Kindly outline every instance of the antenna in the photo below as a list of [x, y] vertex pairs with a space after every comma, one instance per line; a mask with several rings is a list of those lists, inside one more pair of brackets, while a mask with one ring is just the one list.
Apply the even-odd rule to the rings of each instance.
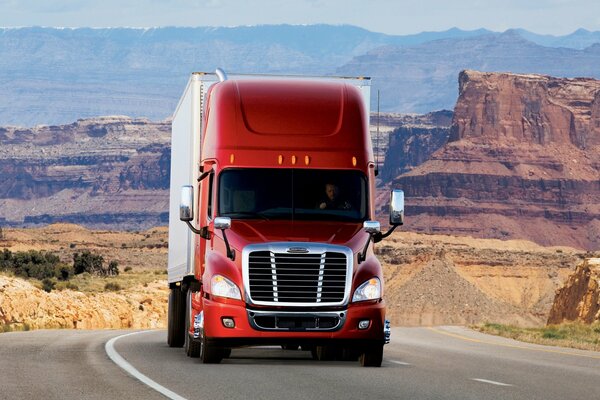
[[376, 127], [375, 156], [376, 165], [375, 172], [375, 176], [378, 176], [379, 172], [379, 136], [380, 114], [380, 91], [378, 88], [377, 93], [377, 123]]

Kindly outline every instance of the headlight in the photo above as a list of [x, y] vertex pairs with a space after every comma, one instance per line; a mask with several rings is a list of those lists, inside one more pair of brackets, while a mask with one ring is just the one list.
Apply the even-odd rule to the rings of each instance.
[[374, 277], [361, 284], [355, 291], [351, 302], [357, 302], [369, 300], [379, 299], [381, 296], [381, 284], [379, 278]]
[[211, 280], [211, 291], [212, 295], [217, 296], [235, 299], [241, 300], [241, 296], [239, 288], [230, 280], [221, 275], [214, 275]]

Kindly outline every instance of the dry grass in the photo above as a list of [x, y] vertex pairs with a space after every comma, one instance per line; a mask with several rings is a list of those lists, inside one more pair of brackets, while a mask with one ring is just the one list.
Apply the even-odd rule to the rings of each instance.
[[[126, 272], [122, 272], [116, 276], [98, 276], [87, 273], [76, 275], [71, 279], [67, 281], [59, 281], [53, 280], [56, 284], [54, 290], [58, 291], [68, 289], [88, 293], [95, 293], [122, 290], [126, 290], [136, 286], [146, 286], [151, 283], [162, 280], [166, 280], [166, 269], [164, 270], [133, 270]], [[29, 278], [25, 280], [41, 290], [43, 286], [42, 281], [35, 279]], [[12, 272], [1, 271], [0, 274], [9, 277], [16, 277]]]
[[69, 289], [89, 293], [95, 293], [107, 291], [124, 290], [140, 285], [145, 285], [160, 280], [166, 279], [166, 269], [164, 270], [138, 270], [123, 272], [117, 276], [104, 277], [91, 275], [87, 273], [76, 275], [68, 281], [64, 282], [58, 282], [55, 290], [60, 290]]
[[539, 328], [523, 328], [515, 326], [489, 323], [473, 326], [473, 328], [482, 332], [531, 343], [546, 345], [567, 347], [585, 350], [600, 351], [600, 321], [590, 325], [572, 322], [558, 325], [551, 325]]

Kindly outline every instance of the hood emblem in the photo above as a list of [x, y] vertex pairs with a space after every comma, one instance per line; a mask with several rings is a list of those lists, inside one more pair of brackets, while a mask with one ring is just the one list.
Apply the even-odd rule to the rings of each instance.
[[299, 247], [291, 247], [287, 249], [288, 254], [289, 253], [307, 253], [309, 252], [307, 248]]

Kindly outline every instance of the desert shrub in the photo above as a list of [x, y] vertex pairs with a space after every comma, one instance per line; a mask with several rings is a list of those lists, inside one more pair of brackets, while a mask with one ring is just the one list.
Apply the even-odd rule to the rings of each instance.
[[124, 272], [127, 272], [132, 271], [132, 267], [130, 266], [128, 266], [124, 268]]
[[109, 262], [108, 268], [106, 274], [107, 275], [114, 276], [119, 275], [118, 261], [113, 260]]
[[86, 272], [92, 274], [101, 275], [105, 275], [103, 266], [104, 260], [102, 256], [94, 254], [87, 250], [86, 250], [81, 253], [75, 253], [73, 256], [73, 268], [75, 274], [80, 274]]
[[74, 243], [70, 243], [69, 248], [70, 248], [72, 249], [76, 247], [76, 244]]
[[118, 291], [122, 289], [121, 285], [115, 282], [107, 282], [105, 285], [104, 290], [107, 291]]
[[71, 282], [68, 282], [65, 287], [68, 289], [76, 291], [80, 290], [79, 289], [78, 285], [75, 284]]
[[51, 292], [54, 288], [55, 290], [56, 283], [50, 279], [48, 278], [44, 278], [42, 281], [42, 289], [47, 292]]
[[58, 280], [65, 281], [66, 281], [73, 277], [74, 273], [74, 269], [73, 266], [66, 264], [59, 264], [59, 265], [55, 267], [55, 276]]
[[553, 328], [550, 327], [543, 330], [542, 335], [543, 338], [548, 339], [564, 339], [565, 337], [565, 333]]
[[52, 253], [36, 251], [17, 252], [13, 253], [5, 248], [0, 254], [0, 270], [13, 272], [17, 276], [25, 278], [33, 278], [42, 280], [48, 278], [68, 279], [72, 275], [68, 273], [69, 267], [63, 270], [59, 257]]

